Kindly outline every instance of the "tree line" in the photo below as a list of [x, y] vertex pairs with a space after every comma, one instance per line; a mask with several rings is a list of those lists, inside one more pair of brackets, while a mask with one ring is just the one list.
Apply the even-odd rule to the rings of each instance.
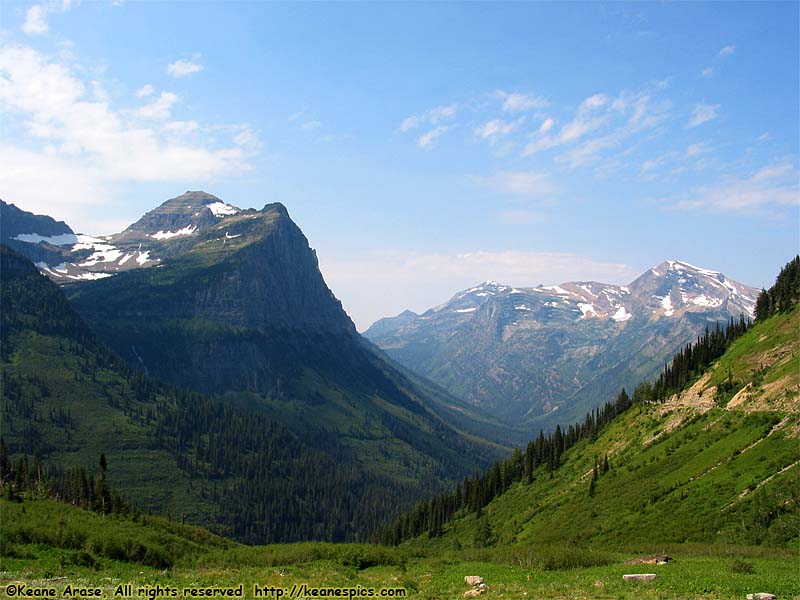
[[757, 299], [755, 309], [756, 321], [760, 321], [782, 312], [787, 312], [800, 302], [800, 255], [798, 255], [784, 266], [776, 278], [775, 284], [767, 290], [762, 289]]

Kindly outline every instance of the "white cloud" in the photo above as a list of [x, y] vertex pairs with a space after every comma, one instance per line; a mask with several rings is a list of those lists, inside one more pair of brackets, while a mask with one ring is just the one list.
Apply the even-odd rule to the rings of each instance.
[[[616, 284], [628, 284], [638, 273], [626, 264], [598, 260], [570, 253], [518, 251], [487, 251], [475, 250], [459, 253], [414, 253], [403, 250], [394, 252], [385, 251], [355, 257], [337, 258], [325, 253], [321, 254], [321, 269], [327, 282], [362, 332], [378, 318], [397, 314], [406, 309], [422, 312], [445, 301], [453, 295], [454, 291], [466, 289], [481, 281], [496, 280], [509, 285], [531, 287], [541, 284], [558, 284], [566, 281], [591, 279]], [[364, 280], [370, 281], [372, 285], [364, 287]]]
[[503, 100], [502, 109], [507, 112], [523, 112], [549, 107], [549, 101], [543, 97], [519, 93], [509, 93], [498, 89], [494, 96]]
[[471, 180], [498, 193], [509, 195], [532, 197], [540, 197], [552, 194], [557, 191], [557, 187], [546, 173], [534, 171], [500, 171], [488, 176], [471, 176]]
[[694, 109], [687, 124], [687, 128], [693, 128], [705, 123], [712, 121], [718, 117], [718, 112], [720, 105], [697, 104]]
[[493, 142], [504, 136], [507, 136], [521, 126], [526, 121], [524, 116], [509, 122], [498, 119], [492, 119], [481, 126], [473, 128], [473, 132], [476, 137], [482, 139], [488, 139]]
[[63, 13], [70, 9], [72, 5], [72, 0], [52, 0], [45, 3], [32, 5], [26, 12], [26, 18], [20, 30], [29, 35], [41, 35], [47, 33], [49, 29], [46, 19], [47, 15], [53, 13]]
[[703, 78], [708, 78], [712, 77], [713, 73], [713, 69], [710, 67], [708, 67], [703, 70], [701, 74]]
[[176, 78], [182, 78], [201, 71], [204, 69], [203, 65], [189, 60], [180, 59], [167, 66], [167, 73]]
[[729, 177], [712, 186], [702, 186], [683, 196], [665, 200], [666, 205], [672, 209], [718, 213], [758, 215], [769, 214], [782, 207], [791, 206], [800, 207], [800, 171], [791, 163], [785, 162], [763, 167], [748, 177]]
[[449, 129], [449, 127], [443, 126], [438, 126], [419, 137], [417, 141], [418, 147], [428, 150], [434, 148], [437, 139]]
[[544, 134], [551, 130], [555, 123], [554, 119], [550, 118], [546, 118], [539, 127], [538, 132]]
[[400, 131], [404, 133], [423, 125], [436, 125], [441, 122], [447, 120], [452, 119], [455, 115], [457, 111], [457, 104], [446, 105], [438, 106], [419, 114], [410, 116], [404, 119], [399, 127]]
[[[27, 136], [25, 148], [6, 139], [3, 146], [3, 199], [40, 197], [42, 201], [53, 201], [53, 189], [70, 194], [69, 199], [77, 205], [85, 205], [97, 197], [112, 198], [115, 184], [121, 181], [152, 182], [174, 181], [195, 183], [238, 174], [248, 169], [248, 154], [241, 146], [200, 139], [203, 127], [192, 121], [168, 120], [178, 99], [174, 94], [163, 93], [153, 102], [137, 110], [115, 109], [109, 99], [96, 91], [103, 86], [80, 78], [85, 72], [57, 62], [27, 46], [8, 45], [0, 47], [0, 107], [8, 124], [25, 130]], [[191, 131], [198, 135], [193, 143], [185, 142], [183, 136]], [[29, 173], [37, 173], [26, 183]]]
[[136, 91], [136, 97], [141, 98], [148, 97], [154, 93], [155, 89], [151, 84], [146, 84]]
[[728, 56], [734, 54], [736, 50], [736, 46], [734, 45], [728, 45], [724, 47], [718, 52], [718, 57], [723, 57]]
[[48, 32], [48, 27], [45, 18], [47, 12], [43, 6], [38, 4], [30, 7], [26, 13], [26, 18], [21, 28], [23, 32], [29, 35], [40, 35]]
[[765, 132], [758, 136], [758, 137], [756, 141], [759, 143], [763, 143], [772, 139], [771, 134], [770, 136], [769, 132]]
[[167, 120], [171, 115], [172, 107], [181, 100], [178, 95], [170, 92], [162, 92], [157, 99], [151, 103], [141, 107], [136, 111], [139, 117], [147, 119]]

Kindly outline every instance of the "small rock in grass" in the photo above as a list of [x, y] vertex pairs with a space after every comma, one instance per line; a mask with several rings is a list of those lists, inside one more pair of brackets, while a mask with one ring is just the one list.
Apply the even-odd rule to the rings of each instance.
[[476, 586], [484, 582], [484, 578], [480, 576], [464, 576], [464, 580], [466, 584], [472, 586]]
[[774, 594], [768, 593], [757, 593], [753, 594], [747, 594], [747, 600], [777, 600], [777, 598]]
[[470, 598], [479, 596], [484, 593], [484, 590], [479, 588], [475, 588], [465, 592], [464, 595], [465, 598]]
[[622, 578], [626, 581], [640, 581], [649, 582], [653, 581], [657, 578], [657, 574], [625, 574]]

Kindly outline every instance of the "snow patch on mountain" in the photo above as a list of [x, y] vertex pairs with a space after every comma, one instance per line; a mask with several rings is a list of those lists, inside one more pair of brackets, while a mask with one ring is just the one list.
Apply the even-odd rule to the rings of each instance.
[[224, 203], [225, 202], [215, 202], [205, 206], [217, 217], [221, 217], [228, 216], [236, 214], [240, 210], [235, 207]]
[[667, 316], [672, 316], [674, 313], [674, 309], [672, 305], [671, 298], [669, 294], [661, 298], [661, 305], [664, 310], [664, 314]]
[[78, 264], [81, 267], [90, 267], [102, 262], [117, 262], [125, 253], [115, 246], [106, 242], [104, 239], [96, 238], [86, 235], [80, 234], [77, 236], [78, 242], [73, 246], [72, 251], [84, 250], [89, 249], [94, 251], [84, 262]]
[[619, 322], [623, 322], [628, 320], [632, 318], [632, 314], [628, 312], [624, 306], [620, 306], [616, 313], [612, 317], [613, 320]]
[[159, 231], [154, 234], [151, 234], [150, 237], [159, 240], [168, 239], [179, 236], [186, 235], [191, 235], [196, 231], [197, 227], [194, 225], [190, 225], [176, 231]]

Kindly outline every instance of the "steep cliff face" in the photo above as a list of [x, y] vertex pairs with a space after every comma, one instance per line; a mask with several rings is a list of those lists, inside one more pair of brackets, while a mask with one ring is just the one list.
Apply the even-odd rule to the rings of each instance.
[[[432, 400], [426, 390], [380, 357], [357, 333], [353, 324], [324, 281], [314, 251], [283, 205], [270, 203], [261, 210], [238, 211], [214, 223], [164, 241], [165, 257], [155, 266], [123, 272], [105, 279], [66, 286], [65, 290], [78, 312], [88, 321], [98, 336], [130, 363], [163, 380], [201, 392], [225, 394], [229, 402], [278, 419], [309, 443], [325, 450], [334, 447], [366, 468], [385, 473], [388, 469], [410, 482], [423, 476], [422, 488], [438, 485], [438, 481], [466, 472], [499, 450], [479, 441], [466, 439], [435, 411], [443, 404], [457, 404], [458, 400]], [[156, 221], [147, 231], [167, 225]], [[187, 228], [184, 220], [169, 226]]]
[[68, 291], [74, 304], [85, 318], [95, 325], [99, 335], [133, 363], [166, 380], [206, 392], [243, 391], [277, 394], [281, 379], [297, 376], [304, 365], [317, 369], [339, 365], [343, 353], [333, 351], [330, 344], [358, 345], [354, 326], [322, 278], [314, 251], [282, 205], [275, 204], [203, 229], [185, 240], [192, 246], [174, 259], [165, 259], [157, 268], [137, 270]]

